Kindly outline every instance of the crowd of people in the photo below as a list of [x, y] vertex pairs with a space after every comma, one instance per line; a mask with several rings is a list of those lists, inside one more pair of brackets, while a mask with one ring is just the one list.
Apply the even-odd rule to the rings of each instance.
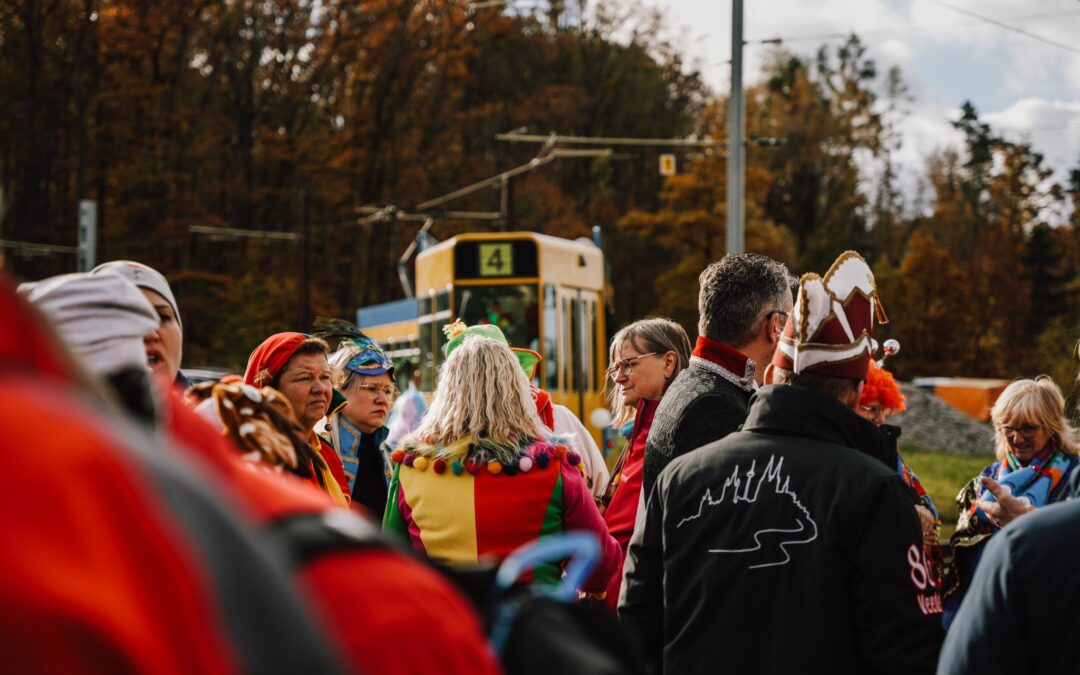
[[[897, 448], [901, 432], [887, 418], [905, 409], [904, 397], [885, 365], [898, 346], [880, 351], [875, 331], [888, 320], [870, 267], [849, 250], [825, 272], [794, 279], [783, 264], [756, 254], [728, 254], [701, 272], [697, 340], [668, 318], [644, 318], [620, 328], [611, 341], [607, 385], [614, 426], [625, 442], [617, 457], [605, 458], [579, 419], [534, 383], [541, 354], [510, 345], [498, 326], [450, 324], [431, 403], [374, 340], [346, 321], [320, 319], [309, 332], [277, 332], [253, 347], [244, 373], [194, 385], [183, 375], [181, 310], [165, 276], [141, 263], [114, 260], [90, 271], [19, 284], [0, 278], [0, 428], [11, 450], [1, 504], [12, 534], [0, 553], [0, 643], [12, 672], [248, 672], [461, 673], [536, 672], [542, 662], [570, 672], [941, 673], [1075, 671], [1074, 626], [1064, 616], [1080, 588], [1071, 569], [1080, 502], [1063, 503], [1080, 490], [1079, 451], [1061, 390], [1046, 376], [1012, 382], [992, 407], [996, 460], [960, 490], [957, 532], [941, 546], [939, 510]], [[533, 544], [587, 532], [592, 566], [578, 576], [563, 558], [536, 560], [515, 580], [516, 595], [498, 605], [494, 572]], [[562, 587], [586, 613], [527, 616], [528, 598]], [[528, 659], [507, 652], [531, 644]]]

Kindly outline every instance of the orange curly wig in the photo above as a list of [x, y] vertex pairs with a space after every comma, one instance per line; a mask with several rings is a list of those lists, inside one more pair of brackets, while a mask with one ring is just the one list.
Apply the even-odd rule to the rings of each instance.
[[896, 381], [891, 373], [877, 366], [875, 362], [871, 360], [860, 402], [863, 406], [876, 402], [886, 409], [896, 412], [902, 412], [906, 409], [905, 400]]

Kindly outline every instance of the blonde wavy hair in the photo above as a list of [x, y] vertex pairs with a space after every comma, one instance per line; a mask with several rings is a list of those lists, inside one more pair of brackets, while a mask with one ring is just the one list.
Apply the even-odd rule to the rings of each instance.
[[996, 401], [991, 411], [991, 418], [995, 428], [995, 454], [999, 460], [1004, 460], [1009, 446], [1001, 427], [1005, 425], [1035, 424], [1044, 427], [1057, 442], [1061, 453], [1072, 456], [1080, 455], [1080, 448], [1073, 436], [1065, 414], [1065, 399], [1061, 390], [1049, 376], [1041, 375], [1036, 378], [1016, 380], [1008, 385]]
[[[619, 359], [623, 344], [627, 342], [642, 354], [653, 352], [660, 354], [664, 354], [670, 351], [676, 353], [676, 363], [675, 368], [665, 384], [665, 390], [679, 373], [688, 366], [692, 349], [689, 338], [682, 326], [668, 318], [660, 317], [649, 317], [629, 324], [618, 331], [611, 340], [609, 351], [609, 364], [615, 364]], [[622, 404], [622, 386], [614, 381], [609, 375], [605, 377], [605, 393], [608, 405], [613, 417], [612, 425], [617, 429], [625, 423], [635, 417], [636, 409]]]
[[549, 434], [539, 418], [528, 380], [518, 361], [506, 344], [480, 336], [466, 336], [460, 346], [454, 350], [440, 369], [432, 404], [417, 429], [402, 440], [402, 445], [421, 444], [439, 447], [459, 445], [464, 441], [478, 444], [491, 453], [516, 458], [519, 445], [533, 439], [546, 438]]

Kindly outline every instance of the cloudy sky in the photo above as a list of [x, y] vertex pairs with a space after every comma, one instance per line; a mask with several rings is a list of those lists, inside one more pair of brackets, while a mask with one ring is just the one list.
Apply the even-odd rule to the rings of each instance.
[[[958, 136], [949, 125], [964, 100], [971, 100], [983, 119], [1011, 140], [1030, 140], [1062, 180], [1067, 170], [1080, 167], [1080, 0], [784, 0], [746, 0], [744, 38], [750, 43], [745, 50], [744, 81], [751, 82], [759, 77], [761, 63], [771, 47], [754, 41], [782, 37], [785, 49], [810, 56], [824, 43], [839, 45], [843, 38], [832, 35], [855, 32], [862, 38], [881, 73], [898, 64], [913, 98], [903, 129], [903, 146], [899, 157], [910, 181], [923, 172], [926, 157], [937, 148], [957, 143]], [[654, 0], [651, 4], [665, 10], [672, 33], [683, 36], [688, 56], [698, 58], [709, 82], [720, 92], [728, 89], [730, 46], [730, 0]], [[973, 14], [1010, 26], [1013, 31], [980, 19]]]

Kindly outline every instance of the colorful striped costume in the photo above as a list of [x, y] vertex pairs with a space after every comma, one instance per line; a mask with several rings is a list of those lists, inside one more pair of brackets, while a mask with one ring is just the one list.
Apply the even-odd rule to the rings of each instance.
[[[398, 449], [391, 457], [395, 464], [383, 528], [408, 538], [414, 547], [434, 560], [457, 563], [475, 563], [486, 556], [501, 560], [520, 545], [541, 537], [573, 530], [587, 530], [599, 537], [604, 555], [588, 584], [589, 590], [603, 590], [619, 562], [619, 546], [609, 534], [578, 468], [582, 459], [564, 445], [535, 441], [518, 449], [516, 458], [495, 459], [471, 442], [464, 445], [456, 460], [454, 446], [443, 448], [410, 446]], [[548, 582], [557, 581], [562, 571], [555, 565], [534, 569], [534, 580]]]

